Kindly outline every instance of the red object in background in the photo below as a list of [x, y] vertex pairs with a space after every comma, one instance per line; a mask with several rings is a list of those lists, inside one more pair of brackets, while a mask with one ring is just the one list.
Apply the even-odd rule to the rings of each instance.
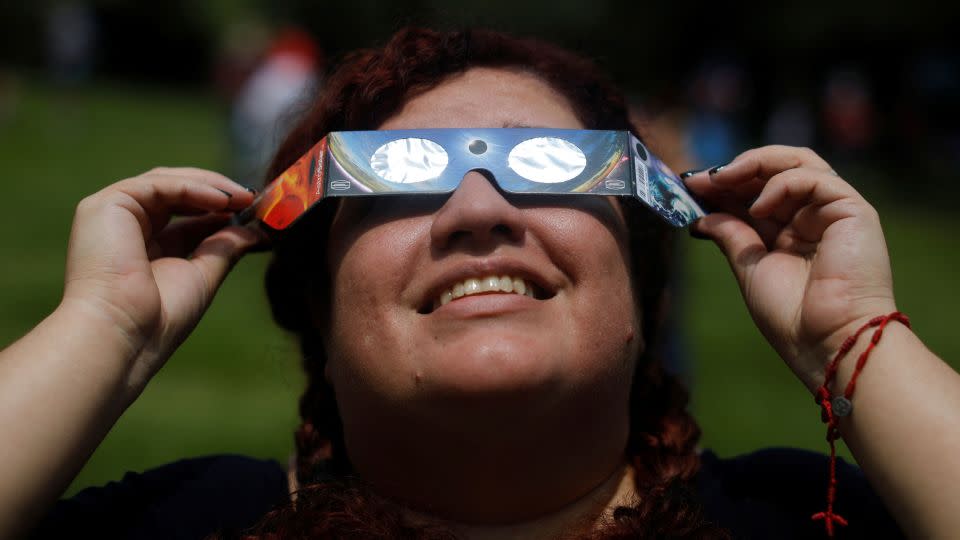
[[301, 63], [301, 69], [312, 72], [322, 67], [324, 60], [320, 49], [310, 35], [298, 28], [288, 28], [281, 31], [271, 44], [265, 56], [265, 61], [282, 56], [289, 60]]
[[875, 133], [875, 110], [870, 90], [861, 76], [851, 72], [837, 72], [830, 77], [825, 88], [823, 115], [824, 125], [829, 143], [839, 150], [860, 150], [868, 148], [873, 141]]

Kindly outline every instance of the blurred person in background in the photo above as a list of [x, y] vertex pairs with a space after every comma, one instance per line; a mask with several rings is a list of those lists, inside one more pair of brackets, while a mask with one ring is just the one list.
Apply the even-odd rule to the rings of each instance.
[[221, 99], [231, 106], [245, 83], [263, 58], [270, 44], [271, 32], [269, 25], [265, 22], [254, 18], [229, 23], [221, 36], [214, 66], [213, 79], [216, 91]]
[[324, 61], [322, 52], [311, 36], [301, 30], [289, 27], [280, 31], [272, 41], [262, 59], [240, 86], [232, 102], [230, 121], [234, 177], [245, 185], [252, 186], [262, 177], [283, 133], [285, 116], [296, 114], [296, 109], [310, 93], [316, 91]]
[[864, 156], [870, 149], [876, 135], [876, 114], [873, 97], [867, 78], [858, 71], [845, 68], [835, 68], [828, 71], [822, 94], [821, 111], [827, 147], [835, 159], [846, 160]]
[[816, 129], [814, 112], [810, 104], [799, 95], [792, 95], [787, 92], [781, 93], [765, 123], [764, 130], [764, 139], [767, 144], [777, 144], [802, 147], [813, 147], [815, 140], [815, 133]]
[[[503, 192], [492, 173], [470, 169], [450, 195], [365, 196], [313, 208], [272, 243], [254, 228], [229, 226], [231, 214], [252, 206], [255, 196], [242, 186], [210, 170], [161, 168], [113, 184], [79, 203], [71, 232], [63, 300], [52, 314], [0, 354], [0, 536], [14, 536], [32, 528], [34, 536], [201, 538], [212, 533], [249, 538], [731, 538], [811, 538], [840, 527], [847, 538], [948, 537], [960, 528], [960, 459], [960, 376], [926, 348], [896, 315], [889, 262], [879, 218], [870, 204], [813, 151], [771, 145], [741, 153], [725, 166], [686, 176], [687, 186], [717, 210], [691, 225], [691, 234], [714, 241], [726, 256], [757, 327], [847, 442], [863, 470], [840, 462], [827, 482], [830, 458], [810, 452], [775, 448], [724, 460], [697, 445], [700, 433], [682, 385], [661, 366], [659, 349], [672, 229], [649, 209], [607, 196], [523, 196]], [[247, 250], [269, 245], [274, 255], [265, 281], [276, 321], [300, 340], [307, 379], [292, 466], [236, 456], [186, 459], [54, 502], [116, 421], [197, 324], [226, 275]], [[357, 51], [336, 70], [278, 150], [266, 178], [278, 177], [332, 131], [531, 127], [628, 131], [637, 136], [622, 95], [589, 60], [550, 44], [484, 31], [442, 32], [405, 28], [380, 49]], [[882, 340], [856, 336], [859, 328], [888, 313]], [[853, 359], [867, 351], [871, 362], [858, 380]], [[851, 358], [833, 372], [831, 358], [849, 346]], [[458, 285], [480, 294], [456, 294]]]
[[0, 68], [0, 128], [6, 127], [7, 123], [12, 120], [17, 110], [20, 100], [20, 83], [19, 79], [13, 72]]
[[723, 57], [711, 57], [704, 61], [696, 73], [690, 91], [691, 106], [687, 128], [688, 146], [699, 167], [709, 167], [730, 161], [743, 145], [743, 135], [738, 116], [746, 100], [749, 91], [743, 68], [737, 60]]
[[46, 40], [48, 60], [52, 78], [55, 82], [66, 85], [78, 84], [88, 81], [94, 70], [98, 26], [92, 9], [85, 2], [69, 1], [58, 1], [52, 6], [47, 14]]
[[[956, 182], [952, 181], [960, 164], [960, 106], [957, 99], [960, 94], [960, 59], [956, 53], [939, 46], [920, 51], [910, 56], [901, 68], [899, 108], [897, 118], [898, 147], [908, 149], [914, 158], [903, 168], [915, 173], [910, 167], [925, 165], [930, 169], [914, 181], [934, 180], [936, 189], [951, 189], [955, 191]], [[950, 182], [936, 181], [950, 178]]]

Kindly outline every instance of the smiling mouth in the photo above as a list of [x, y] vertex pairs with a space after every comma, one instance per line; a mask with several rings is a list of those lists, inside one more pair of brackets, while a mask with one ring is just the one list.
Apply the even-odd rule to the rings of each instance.
[[431, 304], [423, 306], [418, 312], [422, 314], [428, 314], [446, 304], [468, 296], [488, 294], [514, 294], [527, 296], [536, 300], [545, 300], [553, 296], [544, 292], [542, 288], [530, 281], [518, 277], [506, 275], [500, 276], [491, 275], [486, 277], [468, 278], [455, 284], [441, 293], [438, 297], [434, 298]]

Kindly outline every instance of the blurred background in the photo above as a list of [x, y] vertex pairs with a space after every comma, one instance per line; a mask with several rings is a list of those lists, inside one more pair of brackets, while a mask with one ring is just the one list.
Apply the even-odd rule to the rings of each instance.
[[[676, 171], [725, 163], [745, 148], [772, 143], [812, 146], [879, 208], [891, 252], [898, 301], [930, 348], [957, 366], [960, 359], [954, 308], [960, 303], [957, 199], [960, 194], [960, 56], [953, 35], [958, 8], [859, 1], [741, 9], [669, 3], [486, 0], [480, 3], [428, 0], [324, 2], [301, 0], [170, 0], [161, 3], [118, 0], [0, 3], [0, 160], [5, 211], [0, 216], [0, 347], [11, 343], [55, 308], [60, 298], [65, 249], [74, 207], [81, 198], [115, 181], [160, 165], [210, 167], [251, 185], [259, 183], [264, 162], [311, 90], [322, 87], [324, 74], [346, 51], [383, 42], [398, 28], [414, 23], [447, 29], [473, 25], [547, 38], [594, 58], [625, 88], [649, 142]], [[241, 261], [196, 331], [119, 422], [71, 487], [70, 492], [176, 459], [213, 453], [239, 453], [285, 461], [291, 450], [301, 383], [296, 346], [272, 324], [261, 284], [267, 256], [259, 253]], [[718, 249], [683, 236], [679, 241], [671, 363], [691, 384], [694, 409], [704, 431], [703, 445], [727, 456], [767, 446], [792, 446], [826, 451], [818, 407], [755, 330]]]

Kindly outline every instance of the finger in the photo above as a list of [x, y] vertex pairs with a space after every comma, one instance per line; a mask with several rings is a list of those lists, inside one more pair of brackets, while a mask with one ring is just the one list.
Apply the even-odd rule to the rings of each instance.
[[202, 216], [211, 214], [210, 210], [206, 210], [186, 207], [175, 208], [177, 207], [172, 207], [169, 209], [171, 214], [171, 219], [175, 219], [178, 217], [189, 217]]
[[216, 213], [195, 217], [175, 219], [161, 231], [157, 234], [148, 250], [148, 255], [151, 260], [161, 257], [169, 256], [174, 257], [186, 257], [189, 253], [193, 252], [202, 241], [226, 226], [230, 223], [231, 214]]
[[251, 189], [247, 188], [224, 175], [215, 171], [193, 167], [157, 167], [144, 174], [159, 174], [169, 176], [194, 178], [193, 179], [206, 183], [215, 187], [232, 193], [244, 191], [254, 193]]
[[716, 242], [726, 257], [739, 282], [744, 283], [748, 269], [768, 252], [766, 245], [756, 229], [738, 217], [724, 213], [712, 213], [702, 218], [692, 225], [696, 233], [707, 237]]
[[745, 202], [752, 201], [760, 192], [765, 184], [764, 180], [756, 177], [737, 184], [729, 185], [722, 185], [712, 181], [707, 171], [702, 171], [684, 179], [685, 184], [692, 193], [701, 199], [709, 206], [720, 197], [725, 197], [731, 194]]
[[776, 214], [778, 220], [789, 221], [797, 210], [809, 204], [824, 205], [845, 198], [861, 198], [854, 188], [837, 176], [827, 171], [802, 168], [787, 170], [772, 177], [767, 183], [760, 195], [750, 208], [750, 215], [761, 219]]
[[738, 218], [754, 228], [768, 247], [772, 245], [784, 224], [773, 219], [752, 217], [749, 212], [748, 203], [755, 199], [756, 194], [747, 198], [733, 191], [723, 189], [716, 192], [709, 200], [704, 199], [711, 212], [717, 212], [729, 214]]
[[796, 236], [806, 242], [818, 242], [822, 239], [825, 232], [830, 226], [842, 220], [850, 218], [870, 218], [875, 224], [880, 222], [875, 210], [865, 201], [849, 198], [842, 198], [826, 204], [805, 206], [797, 212], [792, 223]]
[[805, 167], [827, 171], [831, 171], [829, 164], [813, 151], [807, 148], [776, 145], [771, 145], [746, 151], [739, 155], [729, 164], [711, 170], [709, 176], [712, 181], [722, 186], [736, 185], [757, 178], [765, 181], [777, 174], [790, 169]]
[[252, 230], [231, 225], [204, 239], [197, 248], [191, 261], [172, 257], [161, 258], [151, 263], [151, 272], [163, 298], [163, 312], [169, 316], [165, 320], [163, 341], [166, 347], [176, 347], [197, 323], [212, 302], [213, 298], [229, 271], [245, 252], [258, 241], [257, 234]]
[[263, 242], [263, 235], [254, 229], [241, 226], [229, 226], [206, 238], [197, 247], [192, 254], [191, 261], [201, 272], [204, 276], [209, 290], [215, 290], [223, 280], [234, 265], [245, 253]]
[[[137, 177], [119, 182], [115, 187], [132, 194], [144, 185], [143, 180], [156, 183], [166, 189], [156, 194], [161, 196], [168, 195], [167, 204], [173, 213], [182, 214], [194, 211], [229, 210], [235, 211], [245, 208], [255, 197], [254, 192], [218, 173], [206, 170], [186, 167], [182, 168], [170, 168], [158, 167]], [[170, 196], [178, 194], [174, 191], [184, 185], [205, 185], [221, 193], [221, 197], [215, 198], [211, 204], [215, 204], [219, 202], [220, 206], [208, 206], [198, 207], [189, 201], [182, 201]], [[141, 191], [146, 196], [153, 195], [152, 193]], [[206, 190], [213, 195], [214, 191]]]
[[[241, 186], [207, 170], [204, 174], [194, 174], [191, 169], [157, 169], [143, 175], [116, 183], [95, 196], [111, 198], [114, 203], [123, 206], [136, 215], [146, 239], [166, 225], [173, 214], [189, 215], [230, 210], [236, 211], [246, 207], [252, 202], [254, 195]], [[124, 200], [123, 194], [133, 200]]]
[[196, 321], [208, 307], [215, 293], [230, 270], [242, 256], [246, 252], [260, 241], [257, 232], [243, 227], [229, 226], [205, 238], [197, 247], [190, 260], [170, 257], [162, 258], [152, 263], [152, 273], [164, 299], [165, 312], [177, 315], [178, 319], [171, 327], [180, 328], [185, 322]]
[[255, 245], [247, 249], [246, 253], [254, 253], [267, 252], [273, 250], [273, 242], [270, 236], [258, 225], [254, 222], [239, 226], [251, 230], [256, 238], [258, 239]]

